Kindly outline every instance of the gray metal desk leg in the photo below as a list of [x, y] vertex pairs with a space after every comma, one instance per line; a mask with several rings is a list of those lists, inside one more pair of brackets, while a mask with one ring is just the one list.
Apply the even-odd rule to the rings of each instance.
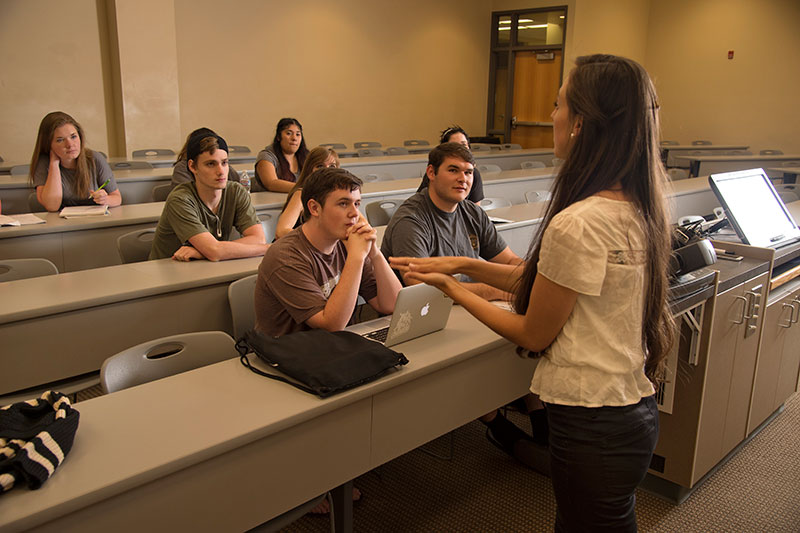
[[352, 533], [353, 529], [353, 481], [351, 480], [331, 490], [331, 494], [333, 502], [334, 522], [335, 531], [338, 533]]

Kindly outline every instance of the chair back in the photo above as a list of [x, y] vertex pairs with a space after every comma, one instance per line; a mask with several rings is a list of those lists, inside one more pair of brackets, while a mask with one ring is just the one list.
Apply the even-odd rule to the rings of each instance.
[[765, 149], [760, 151], [760, 155], [783, 155], [784, 153], [783, 151], [775, 149]]
[[399, 199], [384, 199], [386, 200], [377, 201], [367, 204], [365, 209], [367, 218], [371, 226], [375, 227], [387, 225], [395, 212], [403, 202], [405, 200]]
[[153, 187], [152, 193], [152, 197], [154, 202], [164, 202], [167, 198], [173, 187], [171, 183], [166, 184], [158, 185]]
[[774, 187], [785, 205], [786, 204], [800, 200], [800, 188], [795, 184], [778, 184], [773, 186]]
[[506, 143], [501, 145], [502, 150], [519, 150], [523, 148], [520, 144], [512, 143]]
[[414, 139], [410, 140], [405, 140], [404, 142], [404, 146], [430, 146], [429, 142], [426, 140], [419, 140]]
[[129, 232], [119, 236], [117, 239], [117, 246], [120, 257], [123, 264], [138, 262], [147, 261], [151, 250], [155, 232], [155, 227], [152, 228], [142, 229]]
[[363, 176], [362, 181], [366, 182], [383, 181], [389, 181], [394, 179], [393, 175], [386, 173], [379, 172], [375, 173], [371, 173]]
[[551, 196], [550, 191], [536, 190], [532, 190], [525, 193], [525, 198], [527, 203], [535, 203], [542, 202], [550, 200]]
[[335, 150], [346, 150], [347, 148], [345, 144], [341, 143], [324, 143], [319, 145], [319, 146], [331, 148]]
[[157, 156], [161, 156], [176, 155], [174, 151], [170, 149], [165, 149], [151, 148], [149, 149], [136, 150], [132, 152], [132, 157], [140, 157]]
[[687, 179], [689, 176], [689, 171], [685, 169], [681, 168], [672, 168], [668, 170], [668, 174], [671, 180], [674, 181], [683, 179]]
[[30, 213], [43, 212], [47, 211], [45, 207], [39, 202], [35, 192], [29, 194], [28, 199], [28, 205]]
[[409, 154], [409, 150], [407, 148], [403, 147], [389, 147], [387, 150], [389, 156], [398, 155], [407, 155]]
[[380, 142], [372, 141], [367, 141], [365, 142], [355, 142], [354, 145], [354, 149], [359, 150], [357, 149], [366, 148], [379, 148], [382, 146]]
[[711, 145], [712, 145], [712, 142], [707, 140], [695, 140], [690, 143], [694, 146]]
[[228, 148], [228, 152], [229, 154], [234, 153], [251, 153], [251, 149], [247, 146], [241, 145], [229, 145]]
[[485, 198], [478, 203], [479, 206], [486, 211], [493, 209], [504, 207], [512, 206], [512, 202], [504, 198], [498, 197], [488, 197], [490, 198]]
[[501, 167], [495, 164], [481, 164], [477, 166], [477, 167], [481, 174], [485, 174], [498, 173], [502, 171]]
[[546, 164], [544, 162], [540, 161], [524, 161], [520, 164], [522, 169], [527, 169], [546, 168]]
[[165, 337], [140, 344], [112, 356], [105, 360], [100, 371], [100, 381], [105, 392], [110, 393], [226, 360], [238, 356], [233, 339], [226, 333], [218, 331], [187, 333]]
[[264, 213], [257, 213], [257, 217], [261, 223], [264, 232], [265, 238], [267, 243], [271, 243], [274, 239], [279, 215], [266, 212]]
[[122, 161], [109, 164], [113, 170], [139, 170], [152, 169], [154, 168], [150, 162], [144, 161]]
[[255, 318], [255, 313], [254, 292], [258, 274], [254, 274], [235, 281], [228, 286], [228, 301], [230, 306], [233, 324], [234, 338], [241, 339], [246, 333], [254, 328]]
[[49, 275], [58, 274], [57, 267], [49, 260], [42, 258], [30, 258], [26, 259], [4, 259], [0, 260], [0, 282], [12, 281]]
[[10, 168], [10, 175], [28, 175], [30, 166], [29, 164], [24, 164], [20, 165], [15, 165]]
[[382, 149], [376, 148], [361, 148], [357, 150], [358, 157], [377, 157], [386, 155]]
[[470, 145], [470, 150], [473, 152], [491, 152], [491, 148], [488, 144], [474, 143]]

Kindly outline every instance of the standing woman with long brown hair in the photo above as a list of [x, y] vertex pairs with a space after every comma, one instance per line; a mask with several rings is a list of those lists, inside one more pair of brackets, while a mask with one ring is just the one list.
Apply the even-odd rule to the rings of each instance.
[[82, 128], [78, 122], [68, 114], [59, 111], [47, 114], [42, 120], [40, 124], [30, 166], [30, 180], [36, 191], [37, 200], [48, 211], [57, 211], [65, 206], [84, 205], [106, 205], [110, 207], [119, 206], [122, 202], [122, 197], [107, 161], [102, 155], [85, 147], [85, 136]]
[[[610, 55], [581, 56], [559, 92], [553, 117], [555, 155], [565, 160], [554, 184], [553, 196], [522, 269], [464, 258], [392, 258], [391, 266], [409, 271], [409, 276], [440, 288], [484, 323], [520, 347], [520, 352], [539, 358], [530, 391], [539, 395], [547, 409], [552, 480], [557, 503], [556, 531], [636, 531], [635, 490], [647, 472], [658, 434], [658, 413], [653, 388], [663, 377], [664, 361], [673, 338], [673, 324], [667, 303], [670, 246], [664, 189], [666, 177], [659, 155], [658, 103], [652, 82], [644, 69], [634, 61]], [[514, 312], [505, 311], [461, 288], [450, 274], [459, 272], [514, 293]]]

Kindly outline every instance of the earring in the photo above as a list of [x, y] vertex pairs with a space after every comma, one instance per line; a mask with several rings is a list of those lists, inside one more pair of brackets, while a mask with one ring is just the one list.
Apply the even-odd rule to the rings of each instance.
[[575, 136], [574, 132], [572, 133], [570, 133], [570, 138], [574, 138]]

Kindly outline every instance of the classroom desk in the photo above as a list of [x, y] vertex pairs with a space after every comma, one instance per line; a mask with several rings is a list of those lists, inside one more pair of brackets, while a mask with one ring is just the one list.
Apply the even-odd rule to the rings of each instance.
[[667, 167], [688, 166], [685, 162], [676, 159], [676, 156], [682, 156], [687, 155], [693, 151], [718, 152], [736, 150], [747, 150], [749, 145], [732, 145], [682, 145], [662, 146], [661, 149], [664, 156], [664, 160]]
[[[60, 218], [57, 213], [37, 213], [47, 224], [0, 228], [0, 259], [42, 257], [52, 260], [61, 273], [119, 264], [120, 260], [116, 246], [116, 239], [124, 233], [155, 226], [163, 208], [163, 203], [144, 203], [140, 204], [127, 204], [111, 209], [108, 216], [69, 220]], [[543, 169], [520, 170], [489, 174], [485, 178], [484, 190], [487, 196], [503, 196], [515, 203], [524, 202], [524, 191], [549, 189], [554, 171], [551, 167]], [[362, 194], [362, 213], [368, 203], [389, 198], [405, 198], [413, 194], [419, 185], [420, 178], [369, 182], [364, 184]], [[259, 192], [250, 194], [259, 218], [273, 217], [276, 221], [286, 197], [284, 193]]]
[[[362, 178], [368, 174], [389, 173], [394, 179], [413, 178], [421, 178], [427, 165], [427, 155], [411, 155], [393, 156], [348, 158], [341, 161], [341, 166]], [[513, 170], [520, 169], [522, 161], [541, 161], [551, 166], [554, 153], [552, 148], [535, 148], [537, 149], [503, 150], [488, 152], [477, 152], [473, 154], [477, 165], [484, 164], [497, 164], [504, 170]]]
[[218, 262], [198, 261], [183, 263], [167, 259], [107, 267], [2, 283], [0, 303], [0, 336], [3, 346], [15, 348], [2, 350], [0, 366], [5, 370], [0, 375], [0, 395], [97, 371], [105, 358], [136, 344], [164, 336], [193, 331], [220, 330], [232, 333], [232, 321], [227, 300], [227, 287], [232, 281], [256, 273], [261, 257]]
[[783, 183], [796, 183], [797, 176], [800, 174], [800, 163], [796, 166], [792, 166], [770, 167], [765, 169], [769, 174], [770, 176], [782, 174], [783, 179]]
[[71, 453], [53, 477], [36, 493], [19, 488], [0, 498], [0, 532], [37, 528], [42, 531], [132, 531], [174, 529], [201, 531], [240, 531], [247, 530], [526, 393], [536, 361], [516, 357], [512, 345], [483, 326], [460, 307], [454, 307], [445, 330], [396, 346], [411, 362], [375, 382], [324, 400], [253, 374], [234, 359], [80, 403], [81, 421]]
[[[675, 156], [680, 160], [687, 160], [690, 164], [690, 175], [695, 176], [708, 175], [739, 170], [744, 170], [752, 168], [771, 168], [776, 167], [787, 161], [796, 161], [800, 163], [800, 155], [793, 155], [755, 155], [733, 156], [712, 156], [708, 155], [698, 156]], [[772, 177], [780, 177], [780, 172], [768, 171], [767, 173]]]

